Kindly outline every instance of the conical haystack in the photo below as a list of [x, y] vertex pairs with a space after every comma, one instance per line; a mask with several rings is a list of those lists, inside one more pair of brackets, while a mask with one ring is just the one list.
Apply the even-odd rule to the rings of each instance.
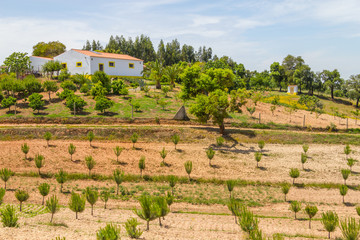
[[185, 105], [181, 106], [175, 115], [173, 119], [176, 120], [186, 120], [186, 121], [190, 120], [186, 113], [186, 111], [184, 106]]

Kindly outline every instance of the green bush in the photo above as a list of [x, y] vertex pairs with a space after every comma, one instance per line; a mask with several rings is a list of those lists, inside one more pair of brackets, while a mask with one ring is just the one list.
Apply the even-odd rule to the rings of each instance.
[[2, 210], [1, 211], [1, 222], [2, 222], [4, 227], [17, 227], [20, 225], [17, 223], [18, 219], [15, 208], [13, 206], [9, 205], [8, 205]]
[[129, 237], [132, 238], [138, 239], [142, 235], [143, 231], [142, 231], [136, 227], [141, 223], [138, 222], [136, 218], [131, 218], [127, 220], [125, 224], [125, 229]]
[[33, 109], [33, 111], [37, 110], [39, 112], [40, 108], [41, 110], [45, 104], [45, 103], [42, 99], [43, 97], [44, 96], [38, 93], [34, 93], [29, 96], [29, 107]]
[[119, 240], [120, 238], [120, 227], [117, 226], [112, 224], [107, 224], [104, 228], [100, 228], [96, 234], [97, 240]]
[[216, 143], [218, 146], [222, 146], [224, 144], [225, 140], [223, 137], [217, 137], [216, 139]]
[[15, 193], [16, 200], [17, 199], [20, 203], [20, 213], [22, 210], [22, 203], [28, 200], [29, 199], [29, 195], [28, 192], [27, 192], [24, 190], [17, 190]]
[[58, 80], [63, 82], [64, 81], [70, 78], [70, 74], [66, 68], [64, 69], [62, 69], [58, 77]]
[[64, 89], [64, 90], [66, 89], [76, 92], [77, 90], [77, 88], [73, 81], [69, 80], [66, 80], [60, 84], [60, 87]]

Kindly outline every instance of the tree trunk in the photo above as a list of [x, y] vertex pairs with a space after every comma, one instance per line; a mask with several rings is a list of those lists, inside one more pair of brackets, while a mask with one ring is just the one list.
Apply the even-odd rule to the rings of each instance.
[[42, 204], [43, 206], [44, 204], [44, 197], [43, 195]]
[[161, 89], [161, 85], [160, 80], [157, 80], [156, 83], [156, 89]]
[[51, 92], [50, 91], [48, 92], [49, 96], [49, 104], [51, 101], [51, 97], [50, 96]]
[[93, 205], [91, 205], [91, 214], [93, 217]]
[[20, 212], [22, 212], [22, 202], [20, 202]]
[[4, 187], [6, 191], [6, 186], [7, 184], [5, 180], [5, 187]]
[[311, 217], [309, 220], [309, 229], [311, 229]]
[[283, 195], [285, 195], [284, 199], [285, 197], [285, 203], [287, 201], [286, 198], [286, 194]]
[[334, 101], [334, 96], [333, 91], [334, 93], [334, 88], [332, 86], [331, 91], [331, 97]]
[[344, 198], [344, 194], [343, 197], [343, 203], [345, 203]]
[[53, 215], [54, 215], [52, 212], [50, 222], [51, 224], [53, 220]]
[[359, 100], [360, 98], [357, 98], [356, 104], [356, 108], [358, 108]]
[[76, 219], [78, 219], [78, 212], [76, 212]]
[[105, 204], [104, 205], [104, 209], [106, 209], [106, 201], [104, 202]]
[[160, 227], [162, 227], [161, 218], [160, 216], [159, 218], [159, 223]]
[[330, 232], [328, 232], [328, 237], [330, 240]]
[[147, 229], [145, 230], [149, 231], [149, 221], [147, 221]]
[[63, 191], [62, 192], [63, 186], [63, 184], [61, 184], [60, 192], [62, 193]]
[[119, 193], [119, 185], [117, 185], [117, 196]]
[[295, 214], [295, 219], [297, 219], [296, 216], [296, 211]]
[[190, 174], [188, 174], [189, 180], [190, 183], [191, 181]]
[[224, 135], [225, 128], [224, 123], [222, 123], [219, 125], [220, 129], [220, 134]]
[[231, 190], [230, 192], [230, 196], [229, 196], [231, 200]]

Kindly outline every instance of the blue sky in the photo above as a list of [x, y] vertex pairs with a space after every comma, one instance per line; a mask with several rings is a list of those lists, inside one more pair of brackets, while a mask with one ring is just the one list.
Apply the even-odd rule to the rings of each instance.
[[281, 61], [288, 54], [302, 56], [305, 61], [314, 71], [331, 70], [337, 68], [345, 79], [354, 74], [360, 74], [360, 1], [356, 0], [250, 0], [205, 0], [190, 1], [186, 0], [139, 0], [135, 1], [111, 0], [106, 1], [78, 0], [69, 1], [35, 0], [2, 0], [0, 11], [0, 63], [14, 51], [27, 52], [31, 54], [32, 48], [37, 42], [59, 40], [69, 48], [81, 48], [87, 39], [96, 39], [105, 45], [111, 35], [123, 35], [127, 38], [143, 34], [151, 37], [156, 51], [159, 40], [169, 41], [176, 37], [181, 44], [190, 44], [197, 48], [202, 45], [210, 46], [218, 56], [226, 55], [244, 64], [247, 69], [261, 71], [268, 68], [273, 61]]

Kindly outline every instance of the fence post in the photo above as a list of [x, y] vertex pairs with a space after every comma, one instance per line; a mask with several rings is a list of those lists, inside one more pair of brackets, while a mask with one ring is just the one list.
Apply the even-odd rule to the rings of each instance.
[[348, 117], [346, 120], [346, 130], [348, 130]]
[[261, 113], [259, 113], [259, 125], [261, 122]]
[[74, 102], [74, 118], [76, 116], [76, 112], [75, 101]]

